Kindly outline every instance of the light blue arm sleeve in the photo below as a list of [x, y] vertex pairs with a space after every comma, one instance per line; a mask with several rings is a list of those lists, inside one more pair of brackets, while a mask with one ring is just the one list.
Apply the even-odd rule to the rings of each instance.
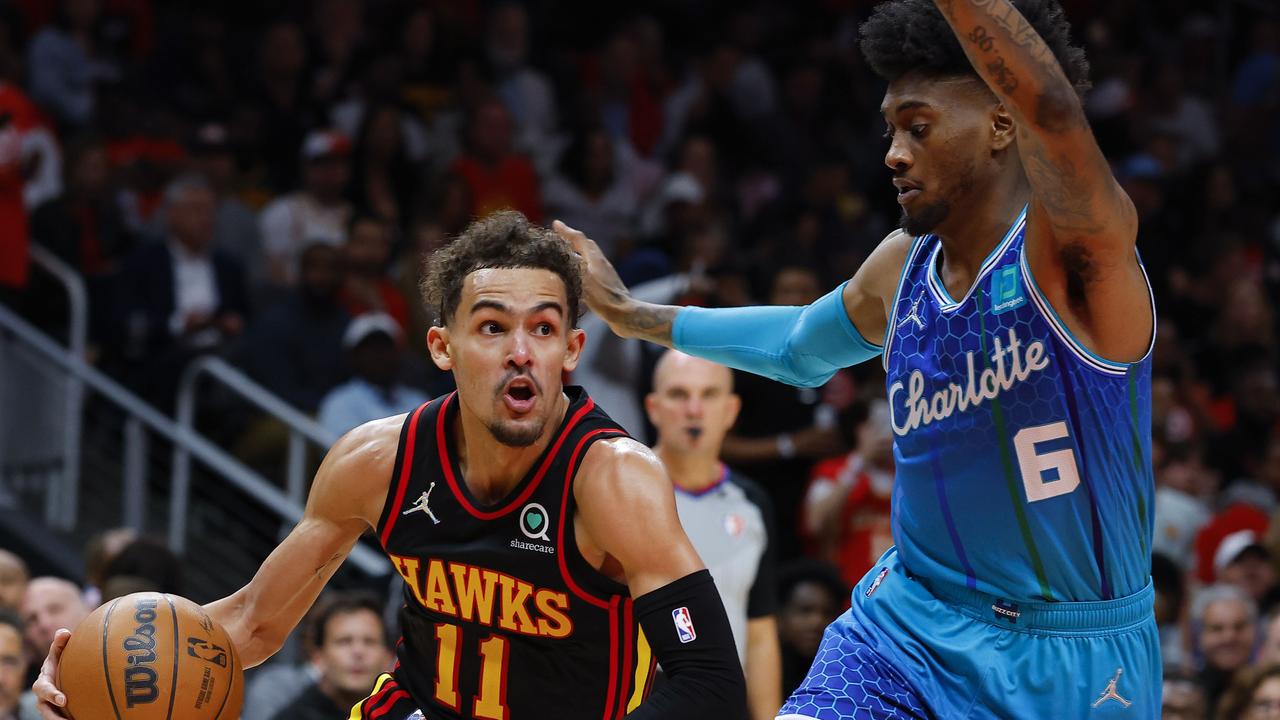
[[808, 306], [760, 306], [714, 309], [687, 307], [678, 311], [673, 324], [672, 335], [675, 348], [689, 354], [796, 386], [815, 387], [823, 384], [840, 369], [879, 356], [883, 348], [866, 340], [852, 323], [845, 309], [841, 295], [847, 282]]

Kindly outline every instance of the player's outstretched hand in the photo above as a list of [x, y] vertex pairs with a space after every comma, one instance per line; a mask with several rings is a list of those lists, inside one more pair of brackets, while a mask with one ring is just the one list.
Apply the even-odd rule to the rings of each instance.
[[66, 697], [54, 684], [60, 657], [72, 634], [68, 629], [57, 630], [51, 644], [49, 652], [41, 668], [40, 674], [32, 688], [38, 702], [38, 707], [42, 720], [60, 720], [70, 717], [64, 709], [66, 705]]
[[590, 309], [607, 322], [615, 332], [625, 336], [624, 328], [614, 324], [625, 315], [631, 298], [628, 290], [609, 261], [595, 242], [579, 231], [568, 226], [557, 219], [552, 224], [552, 229], [565, 240], [569, 242], [583, 261], [583, 278], [585, 298]]

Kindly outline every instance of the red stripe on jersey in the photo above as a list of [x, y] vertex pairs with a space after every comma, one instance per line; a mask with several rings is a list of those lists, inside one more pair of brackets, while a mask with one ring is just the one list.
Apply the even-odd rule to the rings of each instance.
[[492, 520], [500, 517], [523, 505], [534, 492], [550, 466], [557, 456], [562, 444], [576, 424], [596, 406], [590, 397], [579, 410], [567, 422], [548, 452], [534, 477], [520, 494], [508, 504], [495, 510], [487, 511], [477, 508], [462, 491], [454, 474], [446, 440], [446, 411], [449, 403], [456, 395], [455, 391], [442, 405], [438, 414], [436, 432], [437, 445], [443, 474], [454, 495], [462, 506], [475, 518], [483, 520]]
[[393, 708], [398, 701], [410, 698], [409, 693], [402, 689], [396, 689], [387, 699], [385, 703], [379, 708], [375, 710], [368, 716], [370, 720], [375, 720], [383, 716]]
[[411, 475], [416, 438], [416, 433], [419, 416], [428, 405], [424, 404], [414, 411], [410, 419], [404, 454], [400, 470], [400, 475], [392, 508], [380, 537], [381, 544], [385, 551], [391, 533], [397, 519], [400, 515], [400, 511]]
[[609, 606], [610, 616], [610, 646], [609, 653], [610, 665], [609, 678], [607, 686], [608, 690], [604, 707], [603, 720], [611, 720], [613, 714], [617, 685], [616, 681], [618, 668], [617, 650], [618, 646], [618, 612], [620, 601], [620, 596], [614, 596]]
[[634, 670], [633, 645], [633, 636], [634, 626], [632, 612], [633, 601], [628, 597], [622, 602], [623, 614], [622, 618], [624, 638], [623, 651], [621, 658], [620, 694], [617, 717], [623, 718], [627, 715], [626, 708], [628, 702], [631, 677]]
[[382, 690], [375, 693], [364, 700], [361, 704], [361, 717], [367, 717], [371, 708], [372, 708], [396, 686], [394, 680], [388, 680], [383, 686]]
[[571, 456], [566, 474], [558, 528], [556, 545], [560, 550], [557, 557], [563, 580], [574, 595], [594, 606], [604, 609], [610, 607], [610, 601], [591, 595], [584, 590], [573, 580], [567, 567], [565, 543], [565, 528], [568, 521], [568, 500], [572, 487], [572, 483], [580, 453], [589, 439], [603, 433], [619, 433], [624, 432], [617, 428], [600, 428], [587, 433], [580, 439]]

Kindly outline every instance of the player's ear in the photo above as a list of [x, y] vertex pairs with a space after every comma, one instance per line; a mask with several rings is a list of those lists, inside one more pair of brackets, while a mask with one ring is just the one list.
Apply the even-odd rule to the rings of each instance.
[[434, 364], [442, 371], [449, 371], [453, 369], [449, 332], [448, 327], [434, 326], [429, 329], [427, 336], [427, 343]]
[[655, 417], [657, 399], [659, 398], [655, 392], [650, 392], [645, 395], [644, 400], [644, 405], [647, 417], [650, 423], [656, 426], [657, 424]]
[[731, 429], [734, 425], [741, 409], [741, 397], [735, 393], [730, 393], [727, 397], [727, 408], [725, 420], [725, 431]]
[[585, 332], [580, 328], [571, 328], [569, 331], [567, 349], [563, 365], [564, 371], [571, 372], [575, 369], [580, 359], [581, 353], [585, 344]]
[[991, 140], [993, 153], [1005, 150], [1012, 144], [1016, 137], [1016, 121], [1003, 103], [997, 103], [990, 113]]

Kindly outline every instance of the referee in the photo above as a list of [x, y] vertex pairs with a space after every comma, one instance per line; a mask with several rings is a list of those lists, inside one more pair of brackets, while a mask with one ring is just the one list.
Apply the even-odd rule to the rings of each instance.
[[673, 481], [679, 518], [689, 538], [713, 576], [727, 612], [746, 677], [751, 720], [772, 720], [781, 704], [781, 664], [775, 614], [776, 598], [773, 547], [772, 507], [762, 488], [719, 462], [719, 454], [724, 436], [734, 423], [740, 407], [740, 398], [734, 393], [732, 372], [726, 367], [675, 351], [666, 351], [655, 367], [652, 392], [645, 399], [646, 412], [658, 435], [654, 448]]

